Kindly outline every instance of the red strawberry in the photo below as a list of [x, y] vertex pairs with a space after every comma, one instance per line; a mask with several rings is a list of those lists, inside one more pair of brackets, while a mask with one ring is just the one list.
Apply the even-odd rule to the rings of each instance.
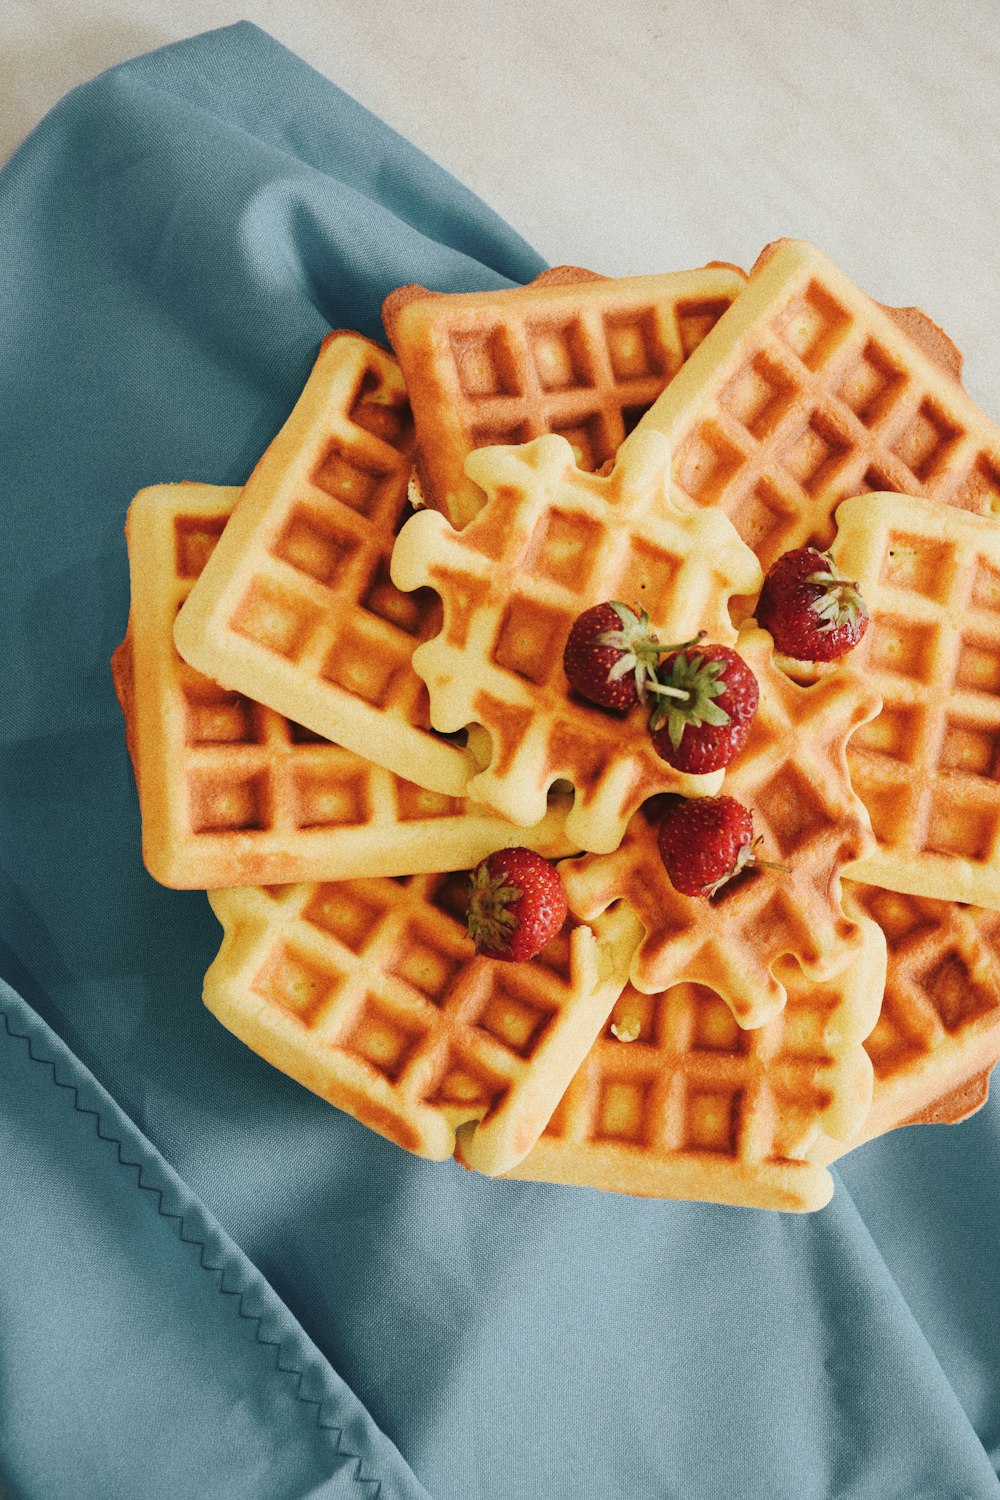
[[739, 655], [728, 647], [710, 644], [690, 646], [667, 658], [658, 671], [657, 702], [650, 719], [650, 729], [657, 754], [677, 769], [690, 774], [703, 774], [727, 766], [743, 748], [758, 704], [759, 692], [756, 677]]
[[560, 930], [566, 918], [567, 906], [562, 880], [555, 866], [538, 854], [524, 847], [504, 848], [485, 858], [472, 873], [467, 925], [478, 953], [496, 959], [519, 962], [533, 958]]
[[869, 623], [869, 617], [857, 585], [838, 576], [828, 555], [808, 546], [787, 552], [777, 559], [766, 575], [756, 610], [757, 622], [770, 632], [779, 651], [798, 660], [825, 661], [838, 658], [854, 647], [862, 637]]
[[684, 895], [711, 897], [733, 876], [748, 865], [755, 864], [752, 814], [734, 798], [721, 796], [713, 798], [671, 798], [658, 829], [658, 846], [668, 877], [677, 891]]
[[645, 609], [638, 614], [628, 605], [615, 601], [601, 603], [586, 609], [574, 622], [564, 650], [563, 663], [566, 675], [572, 687], [586, 699], [603, 707], [625, 711], [646, 700], [646, 685], [653, 676], [661, 654], [676, 647], [661, 645], [650, 629], [650, 619]]

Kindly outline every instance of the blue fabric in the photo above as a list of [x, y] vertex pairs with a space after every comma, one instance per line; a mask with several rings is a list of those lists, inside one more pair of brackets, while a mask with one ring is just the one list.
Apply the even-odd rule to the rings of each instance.
[[123, 514], [141, 485], [183, 478], [238, 484], [288, 413], [330, 325], [378, 334], [381, 297], [402, 281], [458, 290], [524, 281], [543, 267], [536, 254], [460, 185], [260, 31], [244, 24], [167, 48], [114, 70], [63, 100], [0, 173], [0, 363], [5, 585], [0, 591], [6, 684], [0, 727], [0, 973], [14, 989], [0, 989], [0, 1485], [7, 1500], [364, 1496], [369, 1500], [611, 1500], [615, 1497], [982, 1500], [1000, 1495], [998, 1106], [959, 1128], [900, 1132], [845, 1161], [833, 1204], [812, 1218], [643, 1202], [528, 1184], [494, 1183], [406, 1156], [270, 1069], [228, 1035], [200, 1005], [201, 979], [221, 936], [203, 895], [160, 890], [140, 867], [137, 806], [107, 664], [128, 614]]

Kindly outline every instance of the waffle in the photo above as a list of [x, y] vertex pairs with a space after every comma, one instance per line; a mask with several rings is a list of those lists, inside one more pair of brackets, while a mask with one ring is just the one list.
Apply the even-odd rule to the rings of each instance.
[[716, 264], [694, 271], [612, 280], [570, 266], [548, 271], [522, 289], [443, 295], [413, 285], [400, 288], [385, 301], [382, 318], [403, 372], [413, 408], [417, 434], [417, 472], [423, 496], [460, 529], [484, 504], [484, 493], [464, 471], [465, 458], [479, 447], [519, 444], [552, 431], [566, 437], [581, 468], [593, 472], [614, 456], [627, 434], [739, 292], [746, 277], [734, 267]]
[[560, 865], [571, 913], [600, 931], [601, 913], [622, 899], [636, 911], [645, 933], [629, 978], [638, 990], [653, 995], [683, 981], [703, 984], [726, 1000], [740, 1026], [764, 1026], [781, 1010], [787, 996], [776, 964], [785, 954], [795, 957], [811, 980], [822, 982], [841, 971], [862, 937], [858, 924], [844, 915], [839, 880], [844, 867], [873, 845], [867, 815], [849, 780], [845, 751], [850, 736], [877, 712], [880, 701], [846, 665], [809, 688], [794, 683], [774, 664], [771, 637], [753, 624], [742, 629], [736, 648], [758, 679], [761, 699], [744, 749], [726, 770], [725, 791], [753, 812], [755, 834], [762, 835], [761, 858], [788, 865], [790, 873], [751, 868], [729, 881], [712, 901], [680, 895], [671, 884], [659, 854], [655, 829], [660, 809], [655, 799], [632, 819], [620, 848], [610, 854], [588, 855]]
[[901, 1125], [916, 1123], [955, 1123], [973, 1113], [987, 1098], [990, 1070], [1000, 1056], [1000, 912], [845, 882], [845, 908], [858, 918], [869, 916], [883, 928], [889, 947], [889, 965], [880, 1019], [865, 1044], [874, 1067], [875, 1079], [872, 1107], [860, 1130], [846, 1140], [820, 1139], [809, 1153], [812, 1160], [827, 1163], [865, 1141]]
[[466, 751], [429, 731], [425, 690], [409, 665], [414, 646], [437, 628], [435, 600], [428, 594], [401, 596], [388, 579], [388, 561], [395, 533], [408, 511], [407, 482], [411, 467], [412, 425], [399, 367], [386, 351], [355, 333], [329, 334], [298, 403], [253, 473], [232, 520], [176, 621], [175, 640], [181, 656], [210, 679], [267, 705], [297, 723], [429, 789], [453, 796], [461, 795], [474, 765]]
[[911, 497], [883, 494], [852, 498], [837, 509], [838, 536], [833, 550], [838, 568], [859, 582], [873, 622], [851, 657], [884, 699], [882, 713], [852, 740], [849, 759], [853, 782], [869, 811], [878, 843], [850, 872], [860, 881], [906, 892], [1000, 908], [1000, 574], [1000, 522]]
[[587, 926], [567, 927], [530, 963], [509, 964], [474, 956], [463, 922], [469, 883], [461, 876], [422, 875], [409, 878], [210, 892], [209, 898], [224, 928], [224, 944], [205, 978], [204, 1001], [223, 1024], [276, 1067], [395, 1143], [426, 1158], [443, 1159], [453, 1154], [456, 1127], [478, 1121], [467, 1145], [469, 1159], [481, 1172], [496, 1173], [516, 1165], [536, 1140], [626, 982], [638, 930], [628, 912], [620, 911], [613, 932], [599, 947]]
[[806, 979], [794, 961], [780, 965], [789, 1000], [779, 1016], [754, 1031], [740, 1029], [723, 999], [704, 986], [683, 983], [649, 996], [628, 986], [534, 1149], [507, 1175], [654, 1197], [692, 1199], [761, 1208], [804, 1211], [822, 1208], [833, 1192], [831, 1175], [807, 1157], [818, 1139], [847, 1138], [859, 1129], [872, 1099], [872, 1068], [862, 1044], [876, 1019], [886, 958], [884, 937], [875, 922], [859, 916], [863, 945], [842, 974], [820, 985]]
[[[193, 483], [149, 488], [135, 498], [127, 519], [132, 598], [127, 635], [113, 660], [114, 681], [125, 713], [128, 742], [140, 795], [144, 863], [153, 876], [167, 886], [208, 888], [466, 868], [513, 839], [511, 825], [464, 800], [426, 791], [301, 728], [274, 711], [220, 688], [180, 660], [170, 634], [176, 614], [229, 520], [240, 491]], [[516, 842], [536, 845], [547, 856], [572, 852], [560, 832], [564, 813], [556, 803], [538, 829], [518, 830]]]
[[721, 507], [767, 567], [785, 550], [808, 543], [825, 548], [833, 538], [833, 513], [842, 499], [868, 491], [892, 491], [925, 496], [984, 514], [1000, 508], [1000, 431], [978, 409], [959, 384], [960, 357], [945, 336], [915, 309], [887, 309], [867, 298], [822, 252], [801, 241], [780, 241], [765, 250], [735, 302], [639, 424], [665, 434], [674, 452], [674, 481], [695, 503]]
[[392, 558], [392, 579], [406, 591], [430, 585], [443, 599], [442, 632], [416, 649], [412, 667], [428, 683], [433, 724], [445, 733], [473, 723], [486, 731], [493, 753], [488, 765], [468, 783], [469, 795], [516, 823], [535, 823], [552, 784], [566, 780], [577, 793], [566, 822], [567, 837], [580, 849], [609, 850], [617, 846], [630, 816], [646, 797], [662, 790], [717, 789], [722, 776], [685, 778], [657, 756], [647, 729], [648, 709], [636, 708], [626, 720], [571, 695], [562, 666], [562, 651], [574, 619], [588, 606], [614, 598], [645, 605], [662, 641], [683, 641], [705, 627], [711, 640], [730, 644], [736, 637], [727, 611], [731, 596], [755, 593], [762, 581], [758, 565], [723, 514], [674, 504], [670, 493], [668, 449], [656, 434], [635, 435], [624, 443], [613, 472], [605, 478], [580, 471], [566, 439], [550, 433], [518, 448], [480, 449], [467, 462], [468, 473], [491, 497], [485, 508], [459, 533], [436, 511], [417, 512], [400, 533]]

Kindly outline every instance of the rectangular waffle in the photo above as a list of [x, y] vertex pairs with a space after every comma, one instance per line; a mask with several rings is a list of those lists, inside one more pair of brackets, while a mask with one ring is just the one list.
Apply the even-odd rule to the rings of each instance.
[[[140, 797], [144, 862], [154, 878], [171, 887], [207, 888], [466, 868], [514, 839], [511, 826], [475, 805], [420, 788], [321, 738], [244, 696], [222, 689], [180, 659], [171, 639], [175, 616], [224, 530], [240, 491], [190, 483], [149, 488], [135, 498], [126, 521], [132, 590], [128, 635], [112, 661]], [[534, 843], [547, 855], [569, 852], [560, 831], [564, 812], [555, 806], [538, 829], [517, 830], [517, 843]]]
[[811, 1160], [827, 1163], [860, 1144], [894, 1128], [911, 1123], [956, 1123], [978, 1109], [987, 1097], [990, 1071], [1000, 1057], [1000, 912], [845, 882], [845, 905], [852, 914], [873, 918], [884, 931], [889, 947], [889, 964], [880, 1018], [865, 1044], [874, 1068], [875, 1080], [871, 1109], [859, 1131], [844, 1141], [822, 1138], [810, 1151]]
[[425, 690], [409, 664], [414, 649], [436, 626], [434, 599], [427, 593], [406, 597], [392, 586], [387, 565], [396, 532], [408, 513], [407, 486], [411, 467], [412, 425], [401, 374], [390, 353], [358, 334], [339, 332], [328, 336], [298, 403], [245, 486], [239, 505], [176, 622], [175, 639], [182, 658], [215, 682], [266, 704], [293, 721], [422, 786], [447, 795], [461, 795], [474, 766], [470, 753], [430, 731]]
[[665, 434], [673, 449], [675, 482], [697, 504], [722, 507], [767, 568], [783, 551], [808, 543], [825, 548], [833, 537], [833, 513], [841, 500], [867, 491], [893, 491], [921, 495], [984, 514], [1000, 509], [1000, 430], [975, 405], [959, 384], [960, 357], [947, 338], [915, 309], [888, 309], [869, 299], [821, 252], [805, 242], [788, 240], [767, 247], [752, 270], [745, 288], [639, 424]]
[[848, 753], [852, 780], [870, 814], [878, 846], [851, 867], [854, 879], [903, 891], [1000, 908], [1000, 521], [898, 494], [872, 494], [845, 501], [837, 510], [838, 535], [833, 551], [839, 571], [859, 582], [872, 622], [850, 659], [883, 698], [882, 712], [854, 736]]
[[205, 977], [204, 1002], [225, 1026], [273, 1065], [408, 1151], [437, 1160], [452, 1155], [457, 1127], [477, 1122], [467, 1146], [471, 1163], [493, 1174], [516, 1165], [533, 1144], [624, 986], [637, 932], [627, 913], [600, 948], [585, 925], [565, 929], [531, 962], [511, 964], [474, 956], [463, 918], [469, 897], [467, 877], [422, 875], [409, 878], [210, 892], [209, 898], [224, 929], [223, 947]]
[[691, 271], [611, 280], [565, 265], [544, 273], [524, 288], [446, 295], [410, 285], [391, 293], [383, 307], [383, 322], [406, 379], [417, 431], [417, 472], [423, 498], [461, 528], [483, 504], [482, 490], [463, 470], [469, 453], [485, 446], [518, 444], [552, 431], [568, 439], [581, 468], [593, 472], [613, 458], [625, 437], [741, 289], [746, 277], [736, 267], [715, 264]]
[[879, 989], [868, 983], [872, 968], [885, 973], [885, 943], [877, 924], [864, 918], [864, 949], [841, 975], [821, 984], [809, 982], [795, 963], [785, 960], [780, 971], [789, 996], [784, 1010], [766, 1025], [750, 1031], [739, 1028], [725, 1002], [708, 987], [683, 983], [649, 996], [628, 987], [533, 1150], [508, 1176], [590, 1187], [642, 1196], [691, 1199], [760, 1208], [807, 1211], [823, 1207], [833, 1192], [832, 1178], [808, 1156], [819, 1137], [849, 1137], [859, 1128], [871, 1100], [872, 1069], [861, 1043], [877, 1017]]

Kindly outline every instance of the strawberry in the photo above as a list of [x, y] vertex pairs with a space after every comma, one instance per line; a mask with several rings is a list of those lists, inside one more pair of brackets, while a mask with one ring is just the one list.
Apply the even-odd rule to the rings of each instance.
[[862, 637], [869, 623], [869, 616], [857, 585], [838, 576], [828, 555], [809, 546], [788, 551], [776, 560], [766, 575], [756, 610], [757, 622], [770, 632], [779, 651], [798, 660], [826, 661], [838, 658], [854, 647]]
[[598, 604], [587, 609], [575, 620], [565, 646], [563, 660], [564, 670], [572, 687], [589, 701], [603, 707], [623, 711], [645, 702], [647, 683], [655, 678], [655, 670], [663, 652], [675, 650], [677, 646], [662, 646], [651, 630], [649, 616], [645, 609], [638, 613], [628, 605], [613, 601]]
[[656, 752], [676, 769], [691, 774], [702, 774], [727, 766], [743, 748], [759, 701], [759, 688], [754, 674], [738, 654], [726, 646], [708, 644], [688, 646], [668, 657], [657, 672], [658, 683], [650, 687], [658, 697], [649, 725]]
[[732, 877], [748, 866], [760, 864], [787, 871], [787, 867], [760, 861], [755, 852], [760, 840], [753, 837], [752, 814], [740, 803], [729, 795], [712, 798], [671, 797], [658, 828], [658, 848], [671, 883], [680, 894], [710, 898]]
[[519, 962], [533, 958], [560, 930], [566, 918], [567, 906], [562, 880], [555, 866], [538, 854], [523, 846], [498, 850], [481, 862], [472, 873], [467, 925], [479, 954], [500, 960]]

